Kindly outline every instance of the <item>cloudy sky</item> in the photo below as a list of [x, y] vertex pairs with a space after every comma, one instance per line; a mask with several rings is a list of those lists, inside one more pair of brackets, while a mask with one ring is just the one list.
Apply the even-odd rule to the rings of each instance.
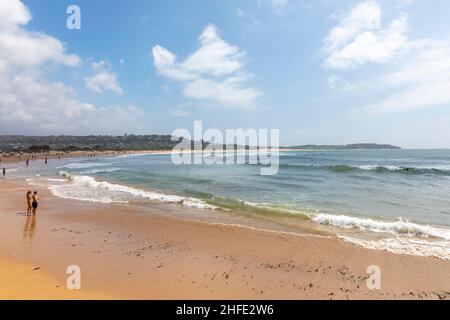
[[[192, 129], [194, 120], [203, 120], [205, 128], [280, 128], [281, 144], [337, 144], [363, 142], [391, 143], [409, 148], [450, 147], [450, 2], [439, 0], [202, 0], [195, 1], [96, 0], [0, 0], [0, 134], [75, 134], [170, 133], [177, 128]], [[81, 10], [81, 31], [66, 28], [67, 6], [77, 4]]]

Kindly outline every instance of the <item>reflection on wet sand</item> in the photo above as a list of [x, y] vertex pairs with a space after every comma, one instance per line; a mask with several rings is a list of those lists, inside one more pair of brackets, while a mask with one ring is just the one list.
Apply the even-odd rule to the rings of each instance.
[[23, 238], [25, 239], [30, 238], [28, 239], [33, 239], [35, 233], [36, 223], [36, 215], [28, 215], [27, 218], [26, 222], [24, 226], [23, 234]]

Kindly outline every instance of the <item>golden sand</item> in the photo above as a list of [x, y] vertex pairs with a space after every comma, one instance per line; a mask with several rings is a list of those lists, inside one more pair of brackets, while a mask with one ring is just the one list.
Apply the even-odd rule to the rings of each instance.
[[[35, 221], [25, 215], [24, 193], [29, 187], [23, 182], [0, 180], [0, 257], [1, 282], [0, 298], [7, 299], [74, 299], [83, 298], [166, 299], [429, 299], [450, 298], [450, 261], [369, 250], [346, 243], [334, 237], [295, 235], [222, 225], [216, 225], [170, 217], [175, 210], [184, 210], [181, 206], [155, 204], [143, 209], [122, 205], [106, 205], [59, 199], [51, 195], [48, 190], [40, 190], [41, 202]], [[81, 269], [82, 291], [72, 291], [65, 289], [68, 265], [78, 265]], [[382, 273], [381, 290], [369, 290], [367, 286], [367, 268], [372, 265], [380, 266]]]

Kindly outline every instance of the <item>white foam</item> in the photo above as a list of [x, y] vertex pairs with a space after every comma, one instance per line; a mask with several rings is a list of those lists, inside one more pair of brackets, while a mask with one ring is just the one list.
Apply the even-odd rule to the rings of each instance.
[[313, 221], [325, 225], [329, 225], [342, 228], [352, 228], [376, 232], [380, 232], [400, 235], [419, 236], [431, 237], [450, 241], [450, 229], [446, 229], [427, 225], [422, 225], [414, 223], [401, 219], [395, 222], [378, 221], [368, 218], [359, 218], [341, 215], [320, 214], [312, 218]]
[[434, 165], [430, 166], [418, 166], [417, 169], [433, 170], [450, 171], [450, 165]]
[[340, 236], [343, 240], [363, 247], [368, 249], [388, 251], [399, 254], [406, 254], [418, 256], [434, 257], [446, 260], [450, 260], [450, 243], [446, 241], [428, 241], [419, 239], [405, 238], [399, 238], [401, 237], [376, 240], [363, 240], [345, 236]]
[[49, 186], [50, 189], [54, 195], [62, 198], [79, 200], [92, 202], [111, 203], [124, 203], [138, 199], [146, 199], [155, 201], [159, 201], [167, 203], [178, 203], [188, 207], [204, 209], [214, 209], [216, 208], [198, 199], [166, 194], [134, 188], [118, 184], [115, 184], [104, 181], [98, 181], [89, 176], [83, 176], [71, 175], [66, 172], [60, 172], [61, 176], [67, 178], [68, 183]]
[[434, 171], [432, 170], [447, 172], [445, 171], [450, 171], [450, 166], [448, 165], [441, 165], [423, 166], [401, 167], [393, 165], [383, 165], [373, 164], [369, 164], [367, 165], [363, 165], [356, 167], [362, 170], [373, 171], [375, 171], [380, 169], [384, 169], [390, 171], [408, 171], [410, 170], [415, 171], [413, 170], [422, 171]]
[[109, 163], [105, 163], [87, 162], [82, 162], [78, 163], [70, 163], [56, 168], [59, 169], [63, 168], [72, 169], [86, 169], [96, 167], [104, 167], [111, 166], [111, 164]]
[[51, 182], [65, 182], [68, 180], [64, 179], [60, 179], [48, 178], [47, 180]]
[[376, 170], [380, 168], [386, 169], [390, 171], [400, 171], [403, 169], [399, 167], [391, 165], [364, 165], [357, 167], [362, 170], [366, 170], [371, 171]]
[[85, 175], [95, 174], [100, 173], [108, 173], [118, 171], [120, 170], [120, 168], [112, 167], [110, 168], [96, 168], [87, 170], [80, 172], [80, 174]]
[[132, 154], [125, 154], [116, 156], [113, 158], [119, 159], [123, 159], [132, 158], [141, 157], [151, 155], [153, 154], [147, 153], [134, 153]]

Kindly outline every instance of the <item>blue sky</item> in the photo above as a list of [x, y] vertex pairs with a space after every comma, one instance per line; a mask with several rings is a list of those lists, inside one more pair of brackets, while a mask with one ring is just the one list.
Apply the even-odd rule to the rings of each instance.
[[[338, 144], [362, 142], [390, 143], [410, 148], [450, 147], [450, 3], [445, 1], [403, 0], [376, 1], [238, 0], [167, 1], [71, 0], [0, 0], [0, 104], [0, 133], [50, 134], [145, 133], [170, 133], [177, 128], [192, 128], [194, 120], [203, 120], [205, 128], [280, 128], [281, 144]], [[73, 3], [81, 8], [81, 30], [68, 30], [66, 8]]]

